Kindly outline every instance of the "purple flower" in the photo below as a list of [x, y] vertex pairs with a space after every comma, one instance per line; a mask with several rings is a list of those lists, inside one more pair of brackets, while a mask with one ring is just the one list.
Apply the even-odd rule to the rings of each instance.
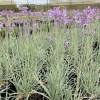
[[67, 15], [67, 9], [65, 9], [67, 8], [63, 9], [62, 14], [63, 17], [66, 17]]
[[28, 7], [19, 7], [19, 10], [23, 11], [27, 11], [28, 9]]
[[67, 41], [65, 41], [64, 43], [64, 47], [66, 50], [69, 46], [71, 44]]
[[67, 25], [71, 23], [72, 21], [72, 19], [68, 17], [65, 17], [64, 19], [63, 17], [64, 25]]
[[49, 10], [48, 11], [48, 17], [54, 17], [54, 18], [62, 16], [62, 12], [59, 7], [54, 7], [53, 9]]
[[4, 27], [4, 23], [0, 22], [0, 30]]

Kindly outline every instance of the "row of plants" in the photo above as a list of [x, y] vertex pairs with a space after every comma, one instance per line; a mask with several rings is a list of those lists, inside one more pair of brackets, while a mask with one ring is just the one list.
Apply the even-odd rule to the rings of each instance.
[[[10, 11], [2, 11], [1, 13], [5, 18], [5, 22], [0, 23], [1, 27], [3, 23], [3, 28], [1, 28], [1, 37], [4, 37], [0, 41], [0, 100], [89, 100], [93, 100], [100, 99], [100, 60], [99, 62], [100, 56], [100, 51], [99, 47], [100, 43], [100, 18], [99, 14], [100, 10], [97, 8], [93, 8], [89, 7], [83, 10], [77, 10], [70, 12], [65, 9], [61, 10], [60, 8], [56, 7], [51, 10], [48, 10], [48, 12], [33, 12], [30, 11], [25, 7], [21, 9], [21, 12], [17, 13]], [[40, 16], [44, 21], [38, 20], [39, 23], [31, 19], [28, 13], [32, 12], [33, 16]], [[14, 17], [16, 15], [22, 19], [16, 19], [12, 20], [8, 19]], [[27, 20], [21, 16], [28, 16]], [[7, 22], [10, 20], [10, 24]], [[31, 34], [30, 33], [31, 28], [32, 29]], [[35, 29], [39, 29], [36, 32]], [[75, 12], [75, 16], [74, 13], [72, 13]], [[35, 26], [32, 25], [35, 24]]]
[[59, 7], [55, 7], [45, 12], [42, 11], [38, 12], [33, 12], [26, 7], [20, 7], [19, 10], [20, 10], [19, 12], [15, 12], [11, 10], [4, 10], [0, 12], [1, 17], [0, 24], [0, 38], [5, 37], [5, 31], [7, 30], [12, 33], [16, 36], [21, 35], [18, 33], [25, 34], [32, 34], [33, 30], [35, 32], [40, 31], [40, 27], [42, 26], [41, 30], [43, 31], [47, 31], [49, 32], [52, 26], [58, 27], [62, 27], [64, 26], [65, 28], [69, 28], [74, 24], [78, 27], [86, 27], [87, 25], [97, 21], [100, 21], [100, 9], [98, 8], [91, 8], [90, 6], [82, 10], [74, 10], [70, 11], [66, 9], [67, 8], [62, 9]]
[[[100, 33], [100, 23], [96, 22], [88, 26], [86, 29], [73, 27], [74, 28], [69, 29], [65, 32], [64, 28], [59, 28], [54, 27], [51, 32], [47, 33], [45, 32], [33, 33], [31, 37], [25, 36], [27, 35], [17, 38], [11, 36], [1, 40], [0, 45], [0, 77], [1, 81], [0, 84], [5, 83], [5, 80], [8, 80], [13, 83], [13, 84], [16, 88], [15, 92], [10, 92], [8, 96], [6, 93], [7, 99], [8, 100], [12, 100], [14, 99], [8, 97], [13, 96], [19, 100], [24, 100], [19, 98], [23, 98], [27, 100], [35, 100], [35, 95], [36, 93], [38, 99], [37, 100], [49, 100], [80, 100], [84, 100], [84, 98], [91, 98], [91, 100], [94, 98], [99, 98], [100, 88], [100, 76], [99, 78], [100, 73], [99, 62], [100, 52], [99, 48], [100, 38], [99, 31]], [[8, 81], [6, 81], [6, 87], [5, 89], [3, 85], [4, 91], [5, 92], [9, 93], [8, 92], [4, 90], [8, 89], [9, 91], [9, 85], [7, 85]], [[3, 89], [1, 87], [0, 95], [5, 97], [5, 93], [3, 93]]]

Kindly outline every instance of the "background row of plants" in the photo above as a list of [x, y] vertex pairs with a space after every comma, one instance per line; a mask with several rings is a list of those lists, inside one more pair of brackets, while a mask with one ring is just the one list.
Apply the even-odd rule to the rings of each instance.
[[75, 25], [79, 27], [83, 27], [87, 26], [87, 25], [97, 21], [100, 21], [100, 9], [98, 8], [93, 8], [89, 6], [87, 8], [80, 10], [69, 10], [65, 8], [61, 9], [60, 7], [55, 7], [45, 12], [43, 11], [36, 11], [34, 12], [28, 9], [28, 7], [19, 7], [20, 12], [15, 12], [11, 10], [4, 10], [0, 11], [0, 36], [4, 38], [6, 34], [7, 36], [8, 34], [4, 32], [8, 31], [8, 33], [11, 33], [17, 36], [19, 35], [26, 34], [32, 34], [32, 32], [36, 32], [41, 31], [49, 32], [52, 28], [52, 26], [59, 27], [65, 27], [65, 29], [70, 28], [71, 28], [72, 25]]
[[[89, 4], [70, 4], [72, 5], [68, 4], [64, 3], [65, 4], [61, 3], [63, 4], [56, 5], [58, 7], [59, 6], [63, 8], [63, 7], [67, 7], [69, 9], [82, 9], [89, 6], [96, 7], [100, 7], [100, 4], [99, 3], [91, 4], [93, 3]], [[51, 8], [55, 7], [55, 5], [52, 4], [44, 5], [37, 5], [29, 4], [25, 4], [20, 6], [26, 6], [33, 11], [40, 11], [42, 9], [44, 11], [46, 11]], [[0, 10], [5, 10], [3, 9], [7, 10], [6, 9], [8, 10], [19, 11], [18, 7], [16, 5], [12, 4], [13, 5], [0, 5]]]

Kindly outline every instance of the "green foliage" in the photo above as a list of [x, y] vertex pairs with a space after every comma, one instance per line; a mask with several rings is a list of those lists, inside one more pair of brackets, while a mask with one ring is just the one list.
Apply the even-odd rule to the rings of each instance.
[[5, 29], [1, 29], [0, 32], [0, 39], [4, 39], [5, 37]]
[[16, 5], [14, 4], [11, 5], [9, 4], [7, 5], [0, 5], [0, 10], [5, 10], [3, 9], [7, 10], [5, 9], [10, 10], [18, 11], [18, 9]]
[[[99, 80], [100, 63], [99, 58], [100, 60], [100, 50], [94, 52], [92, 48], [92, 42], [98, 40], [98, 42], [100, 42], [98, 37], [99, 33], [100, 25], [99, 27], [98, 24], [99, 23], [94, 23], [94, 24], [84, 30], [77, 28], [78, 27], [73, 27], [66, 32], [65, 33], [64, 28], [52, 28], [48, 34], [44, 31], [43, 31], [36, 33], [33, 32], [32, 36], [24, 36], [17, 38], [11, 34], [11, 36], [0, 41], [0, 79], [8, 79], [12, 81], [15, 85], [18, 91], [18, 93], [22, 93], [26, 95], [27, 96], [35, 91], [41, 92], [51, 100], [79, 100], [83, 96], [87, 96], [87, 94], [92, 95], [92, 94], [96, 95], [100, 93], [100, 86], [97, 84]], [[68, 84], [68, 74], [70, 73], [69, 69], [72, 68], [72, 67], [77, 75], [77, 79], [76, 88], [73, 94], [73, 90], [70, 86], [66, 85]], [[68, 40], [70, 44], [68, 48], [66, 49], [64, 48], [64, 44], [65, 40]], [[94, 34], [91, 33], [91, 29], [94, 30], [93, 26], [96, 27]], [[66, 58], [66, 62], [64, 62], [64, 58]], [[16, 34], [16, 29], [14, 33]], [[84, 33], [80, 33], [80, 30], [82, 32]], [[81, 91], [79, 90], [82, 89]]]

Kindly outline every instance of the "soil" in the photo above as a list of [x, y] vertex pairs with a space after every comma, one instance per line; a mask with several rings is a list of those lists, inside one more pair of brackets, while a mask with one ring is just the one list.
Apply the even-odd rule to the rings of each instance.
[[[9, 99], [8, 100], [12, 100], [13, 99], [14, 100], [14, 99], [16, 95], [11, 95], [11, 94], [13, 94], [13, 93], [17, 93], [17, 90], [13, 83], [8, 80], [2, 80], [0, 81], [0, 91], [2, 91], [2, 93], [0, 93], [0, 96], [1, 96], [1, 100], [5, 100], [6, 97], [6, 93], [8, 93], [7, 96]], [[11, 97], [11, 96], [13, 96]], [[10, 95], [11, 95], [11, 96]]]
[[31, 95], [30, 95], [28, 99], [29, 100], [49, 100], [47, 98], [42, 95], [38, 94], [39, 93], [35, 93]]
[[[48, 99], [42, 95], [37, 93], [33, 93], [35, 94], [31, 94], [28, 98], [28, 100], [50, 100]], [[19, 95], [17, 98], [17, 100], [26, 100], [26, 97], [23, 95]]]

